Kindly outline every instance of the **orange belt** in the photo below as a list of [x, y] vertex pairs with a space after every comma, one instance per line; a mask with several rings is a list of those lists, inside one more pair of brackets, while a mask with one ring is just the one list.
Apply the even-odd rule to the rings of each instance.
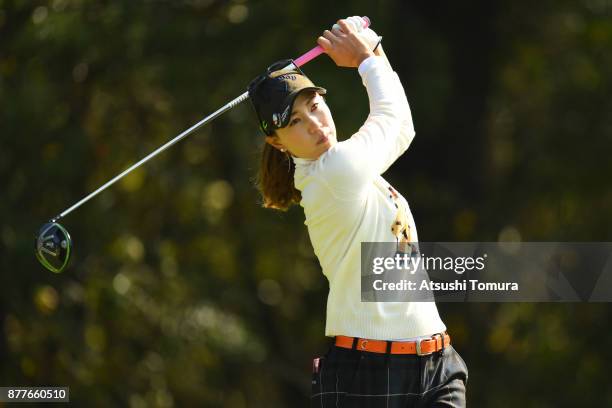
[[[353, 347], [357, 350], [378, 353], [387, 353], [388, 344], [390, 343], [390, 354], [406, 354], [427, 355], [438, 351], [450, 345], [450, 336], [446, 333], [442, 333], [434, 334], [431, 338], [427, 338], [416, 341], [394, 341], [374, 340], [344, 336], [335, 336], [335, 346], [352, 349]], [[443, 345], [442, 342], [442, 334], [443, 336]]]

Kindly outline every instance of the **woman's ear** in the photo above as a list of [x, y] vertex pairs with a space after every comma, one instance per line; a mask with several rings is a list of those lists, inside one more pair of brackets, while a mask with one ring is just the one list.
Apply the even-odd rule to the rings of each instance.
[[265, 142], [277, 149], [284, 152], [286, 149], [282, 143], [280, 143], [278, 136], [274, 134], [274, 135], [265, 137]]

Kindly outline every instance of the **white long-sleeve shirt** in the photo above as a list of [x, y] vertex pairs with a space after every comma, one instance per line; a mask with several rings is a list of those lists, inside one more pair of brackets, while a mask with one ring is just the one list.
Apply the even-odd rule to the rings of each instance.
[[301, 191], [302, 197], [300, 204], [303, 208], [313, 249], [329, 282], [329, 292], [327, 304], [326, 336], [340, 335], [383, 340], [408, 339], [443, 332], [447, 328], [440, 318], [434, 302], [361, 302], [361, 242], [395, 242], [396, 238], [390, 228], [398, 215], [397, 203], [404, 212], [411, 231], [410, 242], [417, 242], [416, 228], [407, 201], [398, 193], [394, 201], [390, 196], [390, 185], [381, 175], [408, 147], [415, 135], [410, 109], [399, 77], [380, 56], [372, 56], [363, 61], [357, 69], [369, 96], [370, 112], [366, 121], [352, 137], [333, 146], [316, 160], [293, 158], [296, 165], [294, 179], [296, 188]]

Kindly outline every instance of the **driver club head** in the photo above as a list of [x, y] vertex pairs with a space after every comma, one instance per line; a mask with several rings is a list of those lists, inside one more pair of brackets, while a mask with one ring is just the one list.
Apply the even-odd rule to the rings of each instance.
[[70, 257], [72, 244], [70, 236], [67, 230], [61, 224], [54, 222], [50, 222], [43, 225], [35, 238], [35, 253], [37, 258], [42, 265], [49, 270], [55, 273], [60, 273], [68, 263]]

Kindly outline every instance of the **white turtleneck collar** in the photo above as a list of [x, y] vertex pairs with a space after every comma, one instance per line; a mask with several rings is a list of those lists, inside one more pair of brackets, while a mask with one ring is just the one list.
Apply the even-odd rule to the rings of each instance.
[[292, 155], [291, 158], [296, 166], [296, 167], [300, 166], [305, 166], [313, 163], [319, 159], [309, 159], [296, 157]]
[[330, 150], [335, 148], [338, 144], [338, 142], [336, 142], [336, 143], [320, 155], [318, 158], [314, 159], [301, 158], [293, 156], [293, 155], [290, 156], [297, 167], [301, 167], [310, 165], [316, 162], [326, 155]]

